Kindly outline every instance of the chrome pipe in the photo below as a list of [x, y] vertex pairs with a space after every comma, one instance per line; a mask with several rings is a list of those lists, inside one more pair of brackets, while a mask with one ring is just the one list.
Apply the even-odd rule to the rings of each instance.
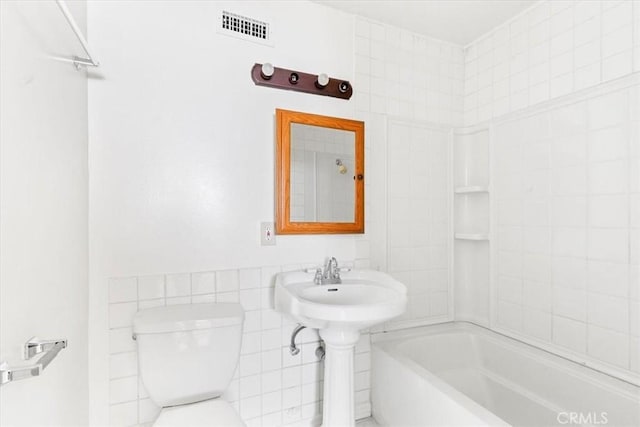
[[295, 339], [298, 333], [302, 330], [306, 328], [306, 327], [300, 324], [298, 324], [294, 329], [292, 333], [291, 338], [289, 349], [291, 355], [294, 356], [300, 353], [300, 349], [296, 346], [295, 341]]

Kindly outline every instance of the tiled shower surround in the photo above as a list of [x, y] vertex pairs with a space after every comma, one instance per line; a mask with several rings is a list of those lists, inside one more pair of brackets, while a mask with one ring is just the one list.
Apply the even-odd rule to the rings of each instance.
[[640, 372], [639, 355], [640, 231], [640, 86], [637, 78], [610, 90], [592, 90], [523, 116], [497, 124], [495, 128], [494, 159], [495, 219], [497, 226], [497, 326], [572, 353], [579, 359], [604, 363], [624, 372]]
[[[109, 376], [110, 424], [127, 426], [153, 423], [160, 409], [150, 400], [138, 373], [136, 344], [132, 339], [132, 318], [137, 311], [147, 308], [167, 305], [212, 302], [238, 302], [246, 309], [240, 359], [232, 382], [223, 397], [234, 406], [248, 426], [256, 425], [271, 426], [292, 424], [309, 426], [314, 417], [321, 413], [322, 387], [322, 365], [314, 354], [320, 341], [316, 331], [305, 329], [298, 336], [296, 342], [300, 344], [301, 352], [295, 356], [291, 356], [288, 349], [291, 333], [295, 325], [273, 310], [273, 279], [277, 272], [303, 268], [287, 266], [283, 267], [271, 267], [120, 278], [109, 279], [109, 349], [110, 357]], [[369, 335], [364, 333], [356, 348], [355, 365], [356, 408], [360, 416], [369, 416]]]
[[452, 313], [449, 304], [451, 294], [449, 277], [450, 247], [449, 229], [450, 220], [448, 163], [449, 165], [449, 130], [435, 128], [407, 122], [389, 121], [388, 128], [388, 231], [388, 272], [407, 287], [408, 297], [408, 307], [404, 314], [388, 322], [386, 327], [392, 328], [413, 326], [428, 321], [448, 321]]
[[464, 52], [462, 47], [391, 26], [357, 17], [355, 23], [355, 63], [354, 98], [357, 118], [366, 121], [367, 168], [374, 168], [379, 173], [368, 181], [367, 199], [371, 205], [367, 235], [371, 241], [370, 256], [372, 265], [390, 273], [408, 287], [408, 309], [403, 315], [373, 329], [406, 327], [446, 320], [452, 316], [448, 301], [452, 295], [449, 277], [448, 202], [448, 157], [447, 143], [450, 127], [462, 125], [463, 114]]
[[516, 17], [497, 27], [487, 34], [466, 47], [465, 63], [464, 118], [465, 125], [472, 125], [589, 87], [621, 77], [640, 70], [640, 2], [611, 0], [600, 1], [594, 0], [569, 1], [554, 0], [539, 2]]

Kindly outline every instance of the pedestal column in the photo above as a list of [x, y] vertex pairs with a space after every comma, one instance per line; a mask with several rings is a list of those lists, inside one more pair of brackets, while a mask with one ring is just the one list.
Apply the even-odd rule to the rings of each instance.
[[320, 335], [325, 343], [324, 386], [322, 427], [346, 427], [355, 425], [354, 382], [354, 349], [359, 337], [359, 331], [320, 330]]

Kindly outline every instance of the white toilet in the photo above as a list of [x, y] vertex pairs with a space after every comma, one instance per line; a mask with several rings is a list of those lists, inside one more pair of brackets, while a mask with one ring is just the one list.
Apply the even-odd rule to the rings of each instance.
[[228, 386], [233, 376], [239, 358], [244, 316], [242, 305], [231, 303], [210, 303], [205, 304], [187, 304], [153, 308], [137, 312], [133, 322], [133, 331], [138, 347], [138, 360], [141, 377], [151, 399], [163, 409], [153, 426], [246, 426], [231, 405], [220, 397]]

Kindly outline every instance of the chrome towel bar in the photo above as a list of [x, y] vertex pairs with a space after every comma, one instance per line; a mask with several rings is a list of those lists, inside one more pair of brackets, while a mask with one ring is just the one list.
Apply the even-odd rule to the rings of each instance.
[[67, 339], [43, 340], [33, 337], [24, 345], [24, 359], [28, 360], [39, 354], [43, 354], [36, 363], [22, 366], [11, 367], [5, 362], [0, 362], [0, 386], [13, 381], [21, 380], [41, 375], [42, 371], [46, 368], [62, 349], [67, 347]]

